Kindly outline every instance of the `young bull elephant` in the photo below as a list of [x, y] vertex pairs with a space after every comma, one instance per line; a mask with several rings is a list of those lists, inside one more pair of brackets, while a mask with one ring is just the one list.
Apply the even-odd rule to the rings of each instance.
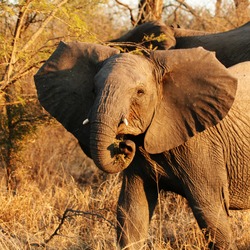
[[216, 59], [214, 54], [201, 48], [152, 52], [149, 57], [123, 53], [105, 46], [83, 43], [60, 43], [57, 49], [35, 76], [35, 80], [39, 99], [42, 105], [76, 137], [86, 151], [90, 151], [95, 164], [101, 169], [109, 173], [123, 172], [123, 182], [119, 199], [117, 212], [118, 226], [117, 235], [120, 246], [129, 249], [142, 249], [147, 235], [150, 220], [157, 202], [159, 189], [175, 192], [187, 198], [201, 229], [212, 237], [211, 248], [218, 249], [237, 249], [229, 223], [229, 209], [245, 209], [250, 207], [250, 76], [249, 72], [250, 62], [240, 64], [228, 70]]

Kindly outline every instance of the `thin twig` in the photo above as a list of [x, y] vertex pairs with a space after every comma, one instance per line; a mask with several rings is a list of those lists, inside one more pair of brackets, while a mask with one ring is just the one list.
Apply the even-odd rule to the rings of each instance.
[[122, 50], [125, 46], [126, 47], [136, 48], [132, 51], [130, 51], [130, 53], [139, 52], [143, 52], [145, 54], [149, 55], [151, 53], [152, 49], [149, 49], [144, 46], [144, 43], [149, 42], [149, 40], [145, 41], [144, 41], [140, 43], [128, 42], [117, 42], [119, 43], [113, 42], [105, 42], [102, 44], [108, 46], [113, 47], [117, 47], [119, 49], [120, 46], [122, 52], [125, 52]]
[[183, 0], [176, 0], [176, 2], [177, 2], [181, 5], [182, 5], [194, 16], [199, 19], [200, 19], [200, 17], [194, 9]]
[[[64, 212], [59, 224], [55, 230], [50, 236], [49, 238], [44, 241], [45, 242], [44, 245], [46, 244], [54, 238], [54, 236], [56, 236], [60, 234], [58, 233], [67, 218], [70, 218], [74, 216], [93, 216], [101, 219], [109, 223], [112, 227], [116, 228], [116, 227], [112, 221], [106, 219], [103, 215], [97, 213], [89, 212], [79, 211], [81, 210], [66, 209]], [[73, 214], [68, 214], [71, 213]]]

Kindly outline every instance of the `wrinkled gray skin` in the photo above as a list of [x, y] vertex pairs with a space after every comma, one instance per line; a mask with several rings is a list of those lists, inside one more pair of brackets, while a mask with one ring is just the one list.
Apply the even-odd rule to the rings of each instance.
[[[140, 43], [147, 48], [151, 45], [159, 50], [170, 49], [176, 49], [193, 48], [201, 46], [207, 50], [216, 52], [216, 57], [221, 63], [227, 67], [232, 66], [241, 62], [250, 60], [250, 22], [238, 28], [226, 32], [211, 34], [205, 32], [169, 27], [160, 22], [147, 22], [133, 29], [119, 38], [112, 40], [112, 42], [129, 42]], [[154, 37], [160, 36], [160, 34], [164, 34], [166, 39], [159, 41], [146, 42], [144, 38], [154, 35]], [[135, 47], [122, 46], [128, 50], [134, 49]]]
[[201, 48], [181, 50], [153, 51], [149, 57], [124, 53], [120, 55], [118, 50], [99, 45], [83, 43], [60, 43], [57, 49], [34, 77], [41, 104], [69, 130], [91, 152], [91, 156], [98, 167], [109, 173], [123, 172], [123, 182], [118, 203], [117, 216], [118, 221], [117, 238], [120, 246], [129, 249], [142, 249], [147, 235], [150, 220], [157, 202], [159, 190], [173, 191], [185, 197], [192, 209], [201, 229], [205, 229], [205, 236], [211, 235], [210, 247], [214, 249], [237, 249], [229, 223], [230, 209], [250, 209], [250, 77], [249, 72], [250, 62], [240, 64], [228, 70], [215, 58], [214, 54]]

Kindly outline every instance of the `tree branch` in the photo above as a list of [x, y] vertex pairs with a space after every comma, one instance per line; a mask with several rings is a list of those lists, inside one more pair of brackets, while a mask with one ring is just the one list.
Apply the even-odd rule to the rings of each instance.
[[24, 21], [26, 13], [32, 0], [27, 0], [25, 6], [21, 8], [16, 24], [15, 28], [14, 35], [12, 43], [12, 50], [10, 58], [6, 67], [5, 73], [2, 80], [3, 80], [3, 82], [0, 88], [2, 91], [9, 85], [10, 79], [13, 69], [13, 64], [15, 63], [15, 59], [17, 48], [17, 44]]
[[201, 18], [201, 16], [197, 13], [198, 12], [194, 9], [183, 0], [174, 0], [180, 4], [180, 7], [183, 6], [185, 7], [185, 10], [189, 12], [199, 20], [204, 29], [205, 29], [205, 23], [204, 21], [212, 23], [211, 22], [211, 21], [207, 19]]
[[37, 62], [34, 64], [25, 69], [10, 79], [7, 85], [5, 85], [5, 81], [4, 80], [0, 82], [0, 85], [2, 85], [0, 89], [0, 93], [3, 93], [8, 86], [15, 83], [17, 81], [24, 76], [31, 72], [34, 68], [38, 68], [40, 64], [44, 63], [47, 60], [43, 60], [38, 62]]
[[116, 3], [128, 9], [130, 13], [130, 17], [132, 25], [135, 26], [136, 22], [136, 21], [133, 15], [133, 11], [129, 6], [129, 5], [123, 3], [118, 0], [115, 0]]
[[141, 6], [138, 14], [137, 21], [135, 25], [136, 26], [140, 21], [141, 20], [144, 13], [144, 9], [147, 4], [147, 1], [145, 1], [142, 6]]
[[43, 31], [48, 24], [54, 17], [54, 16], [61, 6], [67, 3], [68, 1], [69, 0], [64, 0], [62, 1], [58, 0], [57, 3], [58, 3], [54, 10], [50, 12], [50, 13], [43, 22], [40, 27], [32, 36], [23, 48], [22, 51], [23, 52], [25, 52], [36, 40]]

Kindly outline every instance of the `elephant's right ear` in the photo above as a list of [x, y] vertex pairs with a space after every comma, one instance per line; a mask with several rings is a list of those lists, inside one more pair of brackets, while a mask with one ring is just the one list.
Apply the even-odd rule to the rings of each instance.
[[227, 69], [215, 58], [215, 53], [207, 51], [201, 47], [199, 48], [159, 51], [155, 51], [151, 53], [151, 58], [161, 74], [159, 102], [155, 110], [154, 116], [146, 133], [144, 141], [144, 145], [147, 152], [153, 154], [157, 154], [174, 148], [184, 143], [197, 134], [219, 123], [228, 113], [234, 101], [237, 88], [237, 79], [233, 77]]
[[97, 69], [97, 64], [103, 61], [113, 55], [119, 53], [118, 50], [105, 46], [94, 44], [82, 43], [78, 42], [66, 43], [60, 42], [60, 44], [51, 56], [40, 69], [34, 77], [39, 100], [43, 107], [65, 127], [70, 132], [82, 143], [85, 145], [89, 135], [89, 126], [83, 126], [83, 122], [87, 117], [94, 100], [94, 79]]

